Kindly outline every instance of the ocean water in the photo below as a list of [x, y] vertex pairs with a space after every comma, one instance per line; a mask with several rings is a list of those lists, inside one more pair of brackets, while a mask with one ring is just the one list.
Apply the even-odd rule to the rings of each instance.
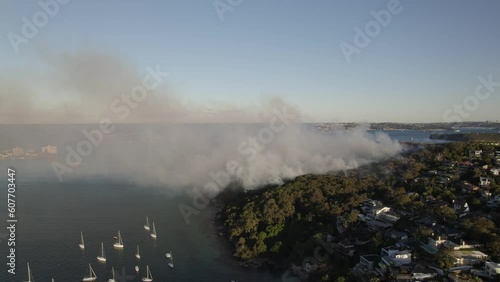
[[[179, 203], [193, 204], [188, 196], [167, 194], [162, 187], [140, 187], [121, 183], [96, 180], [62, 183], [50, 181], [39, 181], [37, 177], [23, 174], [23, 170], [27, 170], [38, 161], [9, 161], [8, 165], [17, 169], [17, 186], [16, 271], [15, 275], [7, 273], [6, 257], [7, 245], [5, 238], [1, 238], [2, 262], [0, 281], [27, 281], [27, 269], [26, 262], [29, 262], [36, 281], [60, 281], [64, 282], [81, 281], [91, 263], [99, 281], [107, 281], [111, 276], [111, 266], [120, 274], [126, 274], [120, 281], [141, 281], [148, 264], [155, 281], [280, 281], [278, 274], [264, 271], [240, 268], [232, 257], [230, 246], [216, 234], [212, 221], [215, 211], [213, 207], [209, 206], [190, 218], [191, 222], [186, 224], [178, 208]], [[147, 214], [151, 223], [155, 222], [158, 236], [154, 241], [143, 228]], [[119, 229], [125, 245], [124, 250], [114, 249], [112, 245]], [[103, 242], [107, 259], [107, 263], [98, 263], [96, 257], [100, 251], [100, 243]], [[6, 163], [1, 161], [0, 166], [2, 186], [6, 187]], [[173, 251], [175, 269], [170, 269], [164, 253]], [[85, 250], [79, 250], [80, 231], [84, 232]], [[7, 204], [0, 214], [4, 227], [7, 219]], [[7, 188], [0, 194], [0, 202], [6, 203]], [[135, 254], [137, 243], [140, 247], [141, 259], [137, 261]], [[140, 268], [140, 273], [136, 275], [134, 268], [137, 264]]]

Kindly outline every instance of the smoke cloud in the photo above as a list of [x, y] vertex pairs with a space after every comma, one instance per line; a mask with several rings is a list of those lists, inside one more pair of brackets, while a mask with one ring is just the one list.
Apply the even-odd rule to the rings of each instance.
[[[258, 104], [245, 107], [229, 105], [225, 103], [205, 105], [177, 96], [168, 86], [168, 79], [160, 86], [148, 92], [147, 99], [130, 108], [126, 118], [111, 110], [113, 101], [131, 93], [135, 86], [142, 85], [147, 72], [138, 72], [136, 66], [116, 56], [91, 51], [74, 54], [45, 54], [45, 65], [42, 70], [14, 71], [0, 78], [0, 124], [24, 124], [37, 123], [36, 130], [27, 130], [27, 126], [17, 125], [7, 134], [7, 126], [3, 125], [2, 141], [16, 146], [30, 139], [29, 146], [36, 147], [51, 143], [58, 145], [58, 158], [49, 162], [43, 162], [43, 171], [54, 174], [54, 164], [67, 169], [61, 175], [65, 181], [103, 177], [126, 181], [146, 186], [155, 185], [177, 190], [189, 187], [198, 187], [213, 182], [226, 187], [229, 174], [230, 181], [239, 183], [247, 189], [253, 189], [263, 185], [278, 183], [298, 175], [348, 169], [396, 155], [402, 150], [401, 145], [384, 134], [372, 134], [362, 127], [347, 131], [339, 129], [331, 133], [318, 132], [311, 125], [303, 124], [305, 118], [299, 109], [278, 98], [264, 98]], [[86, 149], [85, 154], [78, 153], [79, 144], [89, 138], [83, 134], [83, 130], [95, 137], [103, 136], [102, 142]], [[114, 131], [105, 133], [99, 130], [99, 122], [105, 117], [113, 122]], [[69, 156], [76, 151], [82, 160], [74, 162], [75, 156]], [[160, 68], [165, 72], [174, 70]]]

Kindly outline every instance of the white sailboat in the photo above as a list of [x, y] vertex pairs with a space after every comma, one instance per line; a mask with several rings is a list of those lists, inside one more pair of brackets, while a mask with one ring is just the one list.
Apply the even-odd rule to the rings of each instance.
[[30, 263], [27, 263], [28, 275], [28, 280], [24, 282], [34, 282], [34, 278], [31, 272], [31, 270], [29, 264]]
[[118, 231], [118, 242], [116, 242], [112, 245], [116, 248], [123, 248], [124, 246], [121, 235], [120, 231]]
[[116, 282], [115, 278], [115, 274], [114, 267], [112, 267], [112, 278], [107, 281], [110, 282]]
[[139, 250], [139, 245], [137, 245], [137, 250], [135, 256], [138, 260], [139, 259], [141, 258]]
[[144, 226], [144, 229], [148, 231], [150, 230], [149, 219], [148, 221], [148, 216], [146, 216], [146, 222]]
[[81, 232], [81, 242], [79, 244], [80, 249], [84, 250], [85, 248], [84, 240], [83, 236], [83, 232]]
[[147, 264], [147, 270], [146, 277], [143, 277], [142, 280], [144, 282], [148, 282], [153, 281], [153, 278], [149, 269], [149, 267]]
[[138, 274], [139, 270], [139, 266], [135, 266], [135, 270]]
[[90, 262], [89, 264], [89, 270], [88, 274], [84, 277], [82, 281], [96, 281], [97, 277], [93, 269], [92, 268]]
[[153, 221], [153, 229], [151, 234], [149, 235], [154, 239], [158, 238], [157, 237], [156, 228], [155, 229], [155, 224]]
[[169, 253], [170, 261], [168, 264], [171, 268], [174, 268], [173, 260], [173, 256], [172, 252]]
[[106, 262], [106, 258], [104, 250], [103, 241], [101, 244], [101, 252], [99, 256], [97, 256], [97, 260], [101, 262]]

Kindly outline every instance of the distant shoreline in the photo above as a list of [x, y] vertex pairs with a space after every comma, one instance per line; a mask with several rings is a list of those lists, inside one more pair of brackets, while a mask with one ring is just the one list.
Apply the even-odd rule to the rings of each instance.
[[500, 142], [500, 133], [463, 133], [447, 134], [443, 134], [438, 133], [434, 134], [430, 134], [430, 139], [437, 140], [458, 141], [465, 142]]

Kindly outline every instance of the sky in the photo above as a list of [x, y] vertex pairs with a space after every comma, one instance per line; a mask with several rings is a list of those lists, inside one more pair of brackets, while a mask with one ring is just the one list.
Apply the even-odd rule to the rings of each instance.
[[[264, 97], [277, 96], [300, 108], [310, 121], [325, 122], [448, 122], [453, 117], [463, 120], [500, 120], [500, 2], [495, 0], [481, 1], [400, 1], [397, 13], [392, 13], [390, 21], [373, 34], [367, 46], [355, 45], [356, 27], [363, 31], [375, 19], [372, 12], [387, 11], [395, 0], [358, 1], [252, 0], [152, 0], [134, 1], [130, 0], [88, 1], [70, 0], [59, 8], [28, 42], [13, 47], [9, 34], [23, 35], [23, 16], [33, 23], [33, 15], [43, 11], [38, 1], [3, 0], [0, 5], [0, 76], [7, 77], [13, 72], [37, 70], [44, 72], [48, 67], [44, 59], [47, 53], [75, 53], [92, 50], [124, 57], [141, 73], [147, 66], [161, 65], [170, 74], [167, 83], [177, 96], [203, 104], [224, 103], [238, 106], [252, 105]], [[495, 83], [488, 98], [478, 99], [474, 92], [481, 82], [477, 77], [489, 78]], [[341, 48], [342, 42], [358, 49], [347, 60]], [[453, 106], [474, 103], [459, 114]], [[50, 102], [54, 98], [45, 92]], [[7, 99], [17, 99], [14, 94]], [[40, 0], [44, 3], [56, 0]]]

